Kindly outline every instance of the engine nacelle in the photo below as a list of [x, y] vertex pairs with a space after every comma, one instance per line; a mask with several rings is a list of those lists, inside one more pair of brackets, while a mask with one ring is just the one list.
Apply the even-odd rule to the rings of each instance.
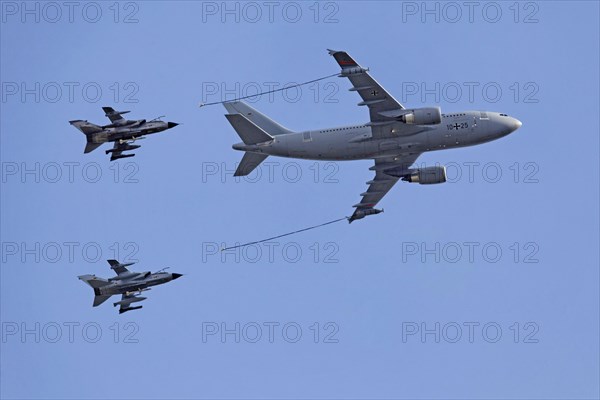
[[400, 120], [406, 124], [427, 125], [431, 125], [440, 124], [442, 119], [441, 111], [440, 107], [430, 107], [428, 108], [422, 108], [410, 110], [409, 112], [400, 116]]
[[445, 167], [439, 167], [429, 167], [418, 169], [412, 170], [411, 173], [403, 176], [402, 180], [412, 183], [427, 184], [435, 184], [442, 183], [446, 182], [446, 171]]

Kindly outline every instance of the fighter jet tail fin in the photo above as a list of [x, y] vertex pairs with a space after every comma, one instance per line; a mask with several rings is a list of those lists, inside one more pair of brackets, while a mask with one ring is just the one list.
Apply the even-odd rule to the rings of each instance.
[[105, 295], [101, 294], [100, 288], [110, 284], [108, 280], [101, 278], [99, 278], [94, 275], [86, 275], [82, 275], [77, 277], [82, 280], [94, 289], [94, 293], [95, 295], [93, 305], [95, 307], [101, 304], [111, 297], [111, 295]]
[[84, 150], [84, 153], [89, 153], [96, 149], [97, 148], [103, 144], [101, 143], [97, 143], [89, 141], [88, 141]]
[[80, 131], [86, 135], [87, 142], [83, 153], [88, 153], [94, 150], [99, 147], [103, 143], [98, 143], [93, 140], [95, 134], [102, 131], [102, 127], [88, 122], [84, 120], [75, 120], [68, 122], [75, 127]]
[[107, 300], [112, 296], [110, 295], [95, 295], [93, 305], [93, 307], [95, 307], [101, 304]]
[[292, 133], [292, 131], [279, 124], [242, 101], [231, 101], [223, 104], [229, 114], [240, 114], [249, 120], [269, 134], [273, 136]]
[[77, 277], [81, 280], [82, 280], [94, 289], [102, 287], [110, 284], [111, 283], [107, 280], [102, 278], [97, 277], [94, 275], [83, 275]]
[[69, 121], [69, 123], [86, 135], [89, 135], [95, 133], [103, 131], [102, 127], [84, 120], [72, 120], [74, 121]]
[[239, 165], [234, 174], [234, 176], [245, 176], [249, 174], [269, 156], [267, 155], [257, 153], [245, 152], [245, 153]]
[[236, 131], [242, 140], [247, 145], [252, 145], [272, 141], [274, 136], [269, 135], [266, 131], [261, 128], [244, 116], [240, 114], [226, 114], [225, 116]]

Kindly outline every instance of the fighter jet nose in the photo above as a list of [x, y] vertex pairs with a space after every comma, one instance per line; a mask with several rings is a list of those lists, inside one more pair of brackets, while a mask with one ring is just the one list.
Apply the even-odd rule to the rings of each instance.
[[168, 127], [169, 129], [175, 127], [179, 125], [178, 123], [172, 122], [168, 122]]
[[173, 273], [172, 274], [172, 280], [174, 280], [182, 276], [183, 276], [183, 274]]

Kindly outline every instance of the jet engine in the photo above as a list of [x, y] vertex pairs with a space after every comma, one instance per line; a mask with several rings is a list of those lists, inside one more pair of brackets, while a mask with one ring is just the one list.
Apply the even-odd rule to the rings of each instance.
[[430, 107], [428, 108], [422, 108], [410, 110], [406, 113], [400, 116], [399, 120], [407, 124], [426, 125], [431, 125], [440, 124], [442, 119], [441, 110], [439, 107]]
[[435, 166], [437, 167], [429, 167], [418, 169], [413, 170], [408, 174], [402, 176], [402, 180], [408, 182], [412, 183], [427, 184], [435, 184], [442, 183], [446, 182], [446, 172], [445, 167]]

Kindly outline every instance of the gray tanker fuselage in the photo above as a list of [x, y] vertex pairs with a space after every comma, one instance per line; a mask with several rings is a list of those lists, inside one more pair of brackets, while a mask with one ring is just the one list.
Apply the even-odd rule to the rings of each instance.
[[397, 154], [401, 152], [424, 152], [476, 145], [494, 140], [507, 135], [522, 126], [519, 120], [506, 115], [494, 112], [468, 111], [442, 115], [442, 120], [440, 124], [428, 126], [419, 126], [417, 132], [411, 135], [374, 139], [369, 125], [364, 124], [278, 135], [270, 142], [252, 145], [241, 143], [234, 144], [233, 149], [284, 157], [317, 160], [358, 160]]

